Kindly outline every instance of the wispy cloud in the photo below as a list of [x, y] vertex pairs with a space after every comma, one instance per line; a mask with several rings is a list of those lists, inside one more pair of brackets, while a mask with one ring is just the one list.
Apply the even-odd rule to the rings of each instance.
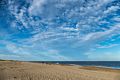
[[103, 49], [107, 48], [111, 48], [119, 45], [120, 44], [110, 44], [112, 45], [108, 45], [102, 46], [104, 45], [98, 45], [97, 48], [103, 48]]
[[[112, 15], [118, 14], [116, 13], [120, 8], [120, 6], [116, 5], [112, 5], [110, 6], [114, 0], [100, 0], [96, 1], [92, 0], [88, 1], [84, 0], [55, 0], [34, 0], [26, 1], [24, 6], [18, 3], [20, 2], [10, 0], [8, 5], [10, 13], [14, 18], [11, 22], [10, 28], [14, 31], [10, 35], [10, 36], [9, 40], [5, 42], [6, 47], [5, 47], [8, 51], [17, 55], [18, 56], [27, 56], [41, 58], [41, 60], [45, 60], [48, 58], [52, 60], [71, 60], [72, 55], [71, 57], [68, 53], [74, 54], [74, 53], [67, 50], [72, 49], [73, 51], [77, 51], [80, 54], [84, 54], [88, 51], [94, 47], [98, 47], [96, 45], [105, 40], [113, 36], [120, 34], [119, 14], [117, 17]], [[25, 36], [25, 38], [20, 38], [21, 33], [22, 34], [27, 34], [27, 38], [26, 35], [21, 36], [23, 37]], [[16, 34], [18, 37], [17, 39], [15, 36]], [[13, 41], [14, 37], [16, 42]], [[109, 17], [109, 16], [113, 16], [114, 17]]]
[[91, 33], [87, 35], [83, 38], [83, 41], [95, 40], [104, 39], [102, 38], [107, 38], [107, 36], [111, 36], [112, 34], [116, 34], [120, 33], [119, 31], [120, 29], [120, 24], [116, 24], [115, 26], [111, 26], [113, 27], [109, 29], [104, 31], [97, 32]]
[[91, 52], [93, 53], [90, 53], [86, 56], [88, 56], [88, 60], [92, 60], [103, 61], [119, 61], [120, 59], [120, 52], [113, 52], [115, 53], [111, 52], [107, 52], [101, 53], [97, 53]]

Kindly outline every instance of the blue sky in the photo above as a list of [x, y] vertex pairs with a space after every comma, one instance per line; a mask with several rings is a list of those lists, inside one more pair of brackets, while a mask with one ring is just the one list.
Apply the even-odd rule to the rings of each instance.
[[0, 2], [0, 59], [26, 60], [61, 60], [59, 61], [67, 60], [65, 61], [76, 60], [85, 61], [89, 60], [112, 61], [119, 61], [120, 59], [120, 1], [118, 0], [6, 0], [5, 2], [3, 1]]

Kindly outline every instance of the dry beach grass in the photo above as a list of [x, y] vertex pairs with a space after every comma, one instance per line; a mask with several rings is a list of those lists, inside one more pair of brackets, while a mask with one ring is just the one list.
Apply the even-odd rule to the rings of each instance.
[[94, 69], [87, 67], [87, 68], [75, 66], [59, 65], [53, 64], [37, 63], [24, 62], [10, 61], [0, 61], [0, 80], [120, 80], [120, 72], [119, 70], [115, 71], [111, 69], [106, 71], [102, 69], [99, 68], [99, 71], [97, 68], [97, 70], [93, 68]]

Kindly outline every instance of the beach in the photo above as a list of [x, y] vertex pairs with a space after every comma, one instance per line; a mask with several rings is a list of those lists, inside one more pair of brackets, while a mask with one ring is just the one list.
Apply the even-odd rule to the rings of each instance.
[[120, 70], [118, 70], [103, 68], [90, 67], [76, 66], [65, 65], [55, 64], [38, 63], [25, 62], [13, 61], [0, 61], [0, 80], [120, 80]]

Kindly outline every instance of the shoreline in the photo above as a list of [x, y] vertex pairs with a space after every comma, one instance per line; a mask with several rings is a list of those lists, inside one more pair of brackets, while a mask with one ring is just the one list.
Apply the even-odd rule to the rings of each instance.
[[[52, 65], [50, 64], [58, 65], [71, 66], [84, 67], [91, 67], [98, 68], [107, 69], [116, 70], [120, 70], [120, 67], [116, 67], [112, 66], [114, 67], [110, 66], [103, 66], [89, 65], [84, 65], [72, 64], [68, 64], [58, 63], [63, 61], [57, 61], [59, 62], [53, 61], [24, 61], [10, 60], [4, 60], [0, 59], [0, 61], [6, 61], [19, 62], [25, 62], [32, 63], [36, 63], [40, 64], [38, 63], [42, 64], [40, 63], [44, 64], [48, 64]], [[68, 62], [69, 62], [69, 61], [68, 60]], [[83, 62], [84, 62], [84, 61], [83, 60]], [[86, 61], [85, 60], [85, 62], [86, 62]], [[54, 62], [56, 63], [53, 63]]]
[[119, 70], [120, 70], [120, 67], [108, 66], [102, 66], [90, 65], [83, 65], [71, 64], [65, 64], [57, 62], [56, 63], [52, 63], [48, 61], [49, 62], [43, 62], [45, 61], [41, 62], [31, 62], [34, 63], [40, 63], [51, 64], [62, 65], [71, 66], [84, 67], [93, 67], [100, 68], [104, 69], [102, 68], [106, 69]]

